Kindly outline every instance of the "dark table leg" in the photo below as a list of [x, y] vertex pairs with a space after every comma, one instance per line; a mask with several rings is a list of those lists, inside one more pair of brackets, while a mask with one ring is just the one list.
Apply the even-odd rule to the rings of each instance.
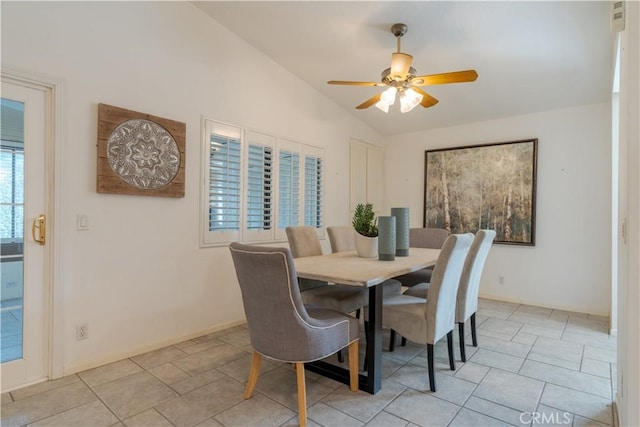
[[[381, 357], [382, 351], [382, 301], [383, 295], [382, 286], [374, 286], [369, 288], [368, 325], [366, 348], [367, 370], [359, 375], [359, 389], [375, 395], [380, 390], [382, 382], [382, 361]], [[323, 361], [317, 361], [310, 363], [306, 363], [305, 367], [311, 371], [343, 383], [349, 385], [349, 370]]]

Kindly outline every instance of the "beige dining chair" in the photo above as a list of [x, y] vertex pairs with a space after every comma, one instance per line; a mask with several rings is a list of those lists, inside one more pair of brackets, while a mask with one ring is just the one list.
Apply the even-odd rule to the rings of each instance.
[[447, 336], [450, 369], [455, 371], [455, 366], [453, 354], [453, 330], [455, 326], [456, 297], [464, 262], [473, 238], [469, 235], [454, 234], [448, 237], [443, 246], [433, 271], [428, 300], [403, 294], [388, 297], [383, 302], [383, 310], [382, 319], [385, 326], [399, 333], [410, 341], [420, 344], [426, 344], [430, 390], [436, 392], [434, 361], [434, 346], [442, 337]]
[[[460, 345], [461, 361], [466, 362], [465, 342], [464, 337], [464, 326], [466, 321], [470, 319], [470, 324], [472, 340], [472, 345], [477, 348], [476, 319], [475, 315], [478, 308], [478, 298], [480, 281], [486, 260], [496, 235], [495, 230], [479, 230], [476, 234], [474, 238], [464, 264], [459, 285], [456, 304], [456, 323], [458, 324]], [[430, 283], [422, 283], [408, 289], [405, 293], [407, 295], [428, 299]]]
[[[449, 230], [438, 228], [410, 228], [409, 233], [410, 247], [415, 247], [435, 249], [440, 249], [449, 235]], [[404, 287], [411, 287], [421, 283], [426, 283], [430, 282], [433, 266], [396, 277]]]
[[304, 363], [323, 359], [348, 346], [349, 360], [350, 391], [355, 392], [358, 388], [358, 359], [359, 325], [357, 319], [336, 311], [318, 307], [306, 307], [301, 300], [293, 258], [289, 249], [246, 245], [234, 242], [229, 246], [241, 290], [243, 302], [253, 354], [251, 368], [243, 396], [246, 400], [251, 397], [257, 381], [262, 357], [286, 363], [294, 363], [296, 368], [298, 399], [298, 414], [300, 426], [306, 426], [306, 392]]

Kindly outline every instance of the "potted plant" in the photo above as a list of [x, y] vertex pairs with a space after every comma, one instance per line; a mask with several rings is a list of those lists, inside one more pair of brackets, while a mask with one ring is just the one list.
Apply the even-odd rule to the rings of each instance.
[[353, 217], [352, 224], [356, 232], [356, 251], [360, 257], [372, 258], [378, 256], [378, 233], [377, 220], [374, 213], [372, 204], [369, 203], [365, 204], [358, 204], [355, 209]]

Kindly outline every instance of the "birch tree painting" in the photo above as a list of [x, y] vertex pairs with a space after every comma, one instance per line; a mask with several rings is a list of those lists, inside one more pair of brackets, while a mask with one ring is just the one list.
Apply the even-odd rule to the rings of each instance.
[[537, 147], [537, 139], [437, 150], [426, 151], [425, 162], [425, 212], [424, 221], [425, 227], [434, 227], [447, 229], [452, 233], [474, 233], [480, 229], [492, 229], [496, 231], [495, 243], [534, 245]]

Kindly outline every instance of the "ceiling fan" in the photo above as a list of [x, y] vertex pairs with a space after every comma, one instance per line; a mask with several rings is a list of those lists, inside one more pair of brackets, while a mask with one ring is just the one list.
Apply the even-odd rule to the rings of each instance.
[[341, 85], [390, 87], [386, 90], [370, 98], [355, 108], [358, 109], [365, 109], [373, 105], [387, 113], [390, 107], [395, 102], [396, 94], [399, 94], [402, 113], [410, 111], [419, 104], [426, 108], [433, 106], [439, 101], [418, 87], [423, 86], [452, 83], [471, 82], [476, 80], [478, 76], [476, 70], [468, 70], [437, 74], [416, 76], [416, 70], [412, 66], [413, 55], [401, 52], [401, 38], [407, 31], [407, 25], [398, 22], [391, 27], [391, 31], [397, 39], [397, 52], [392, 53], [391, 67], [384, 70], [381, 74], [381, 82], [338, 81], [334, 80], [326, 82], [330, 84]]

